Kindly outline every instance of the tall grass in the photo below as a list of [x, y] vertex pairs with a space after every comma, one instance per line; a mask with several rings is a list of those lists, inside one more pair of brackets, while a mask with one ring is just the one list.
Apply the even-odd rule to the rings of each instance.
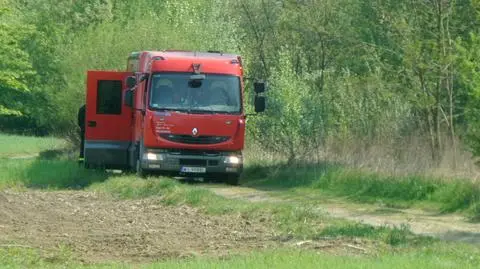
[[410, 206], [422, 202], [430, 202], [437, 205], [442, 212], [450, 212], [462, 210], [466, 210], [474, 215], [478, 214], [480, 203], [480, 184], [470, 180], [446, 180], [438, 178], [419, 176], [393, 176], [371, 173], [324, 164], [320, 165], [288, 167], [284, 165], [277, 165], [272, 167], [253, 165], [247, 169], [244, 181], [247, 186], [259, 188], [294, 189], [305, 191], [312, 193], [326, 192], [333, 195], [346, 197], [351, 200], [363, 202], [376, 202], [380, 200], [393, 206]]

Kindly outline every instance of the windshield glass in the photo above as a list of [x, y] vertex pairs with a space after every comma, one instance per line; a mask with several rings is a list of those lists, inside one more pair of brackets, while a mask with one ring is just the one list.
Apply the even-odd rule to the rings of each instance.
[[223, 75], [205, 74], [205, 79], [201, 81], [201, 86], [194, 88], [189, 84], [191, 73], [157, 73], [152, 76], [152, 80], [150, 94], [150, 109], [163, 110], [161, 109], [206, 113], [239, 113], [241, 110], [240, 85], [239, 76]]

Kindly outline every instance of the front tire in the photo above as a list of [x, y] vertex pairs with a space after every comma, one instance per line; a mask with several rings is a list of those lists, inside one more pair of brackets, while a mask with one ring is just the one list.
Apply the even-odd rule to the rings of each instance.
[[237, 186], [239, 185], [240, 175], [238, 174], [225, 174], [226, 178], [225, 183], [232, 186]]

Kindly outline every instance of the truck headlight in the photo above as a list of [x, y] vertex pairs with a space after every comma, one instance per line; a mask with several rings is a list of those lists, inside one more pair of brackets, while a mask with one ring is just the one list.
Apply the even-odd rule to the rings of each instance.
[[162, 154], [158, 154], [150, 152], [149, 152], [144, 155], [144, 159], [152, 161], [161, 160], [159, 161], [163, 160], [163, 156]]
[[242, 161], [241, 160], [239, 157], [235, 156], [230, 156], [226, 157], [224, 162], [227, 163], [234, 164], [238, 164]]

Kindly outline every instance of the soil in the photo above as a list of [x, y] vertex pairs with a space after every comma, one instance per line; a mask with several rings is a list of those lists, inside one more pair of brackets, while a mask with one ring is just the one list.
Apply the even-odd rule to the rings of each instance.
[[[240, 214], [233, 214], [225, 216], [206, 215], [199, 210], [188, 206], [177, 207], [162, 205], [159, 197], [136, 200], [117, 200], [104, 194], [84, 191], [38, 191], [30, 190], [23, 192], [8, 190], [0, 192], [0, 248], [9, 248], [14, 247], [38, 249], [45, 259], [54, 259], [61, 249], [70, 250], [75, 261], [89, 264], [91, 263], [117, 261], [133, 263], [142, 263], [174, 258], [185, 258], [199, 256], [227, 257], [232, 254], [247, 253], [268, 248], [301, 248], [334, 255], [364, 255], [375, 254], [378, 250], [387, 247], [381, 243], [357, 238], [347, 239], [321, 238], [317, 240], [300, 241], [288, 236], [275, 234], [272, 223], [264, 217], [258, 215], [256, 219]], [[249, 198], [257, 201], [253, 195]]]
[[127, 200], [117, 200], [94, 193], [81, 191], [68, 191], [52, 192], [30, 191], [21, 193], [10, 191], [0, 192], [0, 247], [16, 246], [47, 250], [52, 250], [64, 246], [72, 250], [81, 261], [88, 263], [102, 261], [119, 261], [140, 262], [160, 259], [204, 255], [224, 256], [231, 252], [268, 248], [279, 244], [274, 238], [272, 232], [265, 224], [233, 215], [226, 217], [212, 216], [203, 214], [196, 209], [187, 206], [175, 207], [161, 205], [157, 199]]
[[[271, 248], [287, 247], [311, 249], [336, 255], [368, 255], [386, 247], [382, 243], [360, 239], [336, 239], [326, 238], [313, 241], [299, 241], [292, 238], [275, 234], [273, 224], [261, 217], [255, 219], [236, 214], [221, 216], [205, 215], [201, 210], [185, 206], [176, 207], [163, 205], [158, 197], [136, 200], [118, 200], [103, 194], [84, 191], [40, 191], [30, 190], [23, 192], [7, 190], [0, 192], [0, 248], [18, 247], [38, 249], [47, 257], [65, 247], [73, 252], [75, 260], [86, 263], [117, 261], [140, 263], [173, 258], [183, 258], [195, 256], [209, 256], [224, 257], [229, 255]], [[400, 210], [371, 205], [354, 205], [346, 203], [324, 201], [317, 209], [332, 216], [358, 221], [378, 226], [407, 224], [415, 233], [435, 236], [447, 240], [461, 241], [480, 244], [480, 224], [469, 223], [461, 216], [453, 214], [440, 215], [413, 209]], [[226, 198], [247, 200], [253, 202], [279, 202], [287, 200], [277, 196], [272, 197], [269, 192], [249, 188], [207, 184], [196, 187], [205, 187]]]
[[[343, 201], [323, 199], [317, 209], [333, 217], [346, 219], [377, 226], [401, 227], [403, 225], [409, 227], [412, 232], [422, 235], [431, 236], [449, 241], [458, 241], [480, 245], [480, 223], [470, 223], [465, 217], [458, 214], [440, 214], [437, 212], [430, 212], [417, 209], [395, 209], [380, 205], [358, 204], [354, 204]], [[294, 202], [271, 194], [276, 192], [265, 191], [244, 187], [206, 186], [217, 194], [227, 198], [247, 200], [252, 202], [265, 201], [274, 202], [285, 201]], [[308, 199], [307, 196], [302, 199]]]

